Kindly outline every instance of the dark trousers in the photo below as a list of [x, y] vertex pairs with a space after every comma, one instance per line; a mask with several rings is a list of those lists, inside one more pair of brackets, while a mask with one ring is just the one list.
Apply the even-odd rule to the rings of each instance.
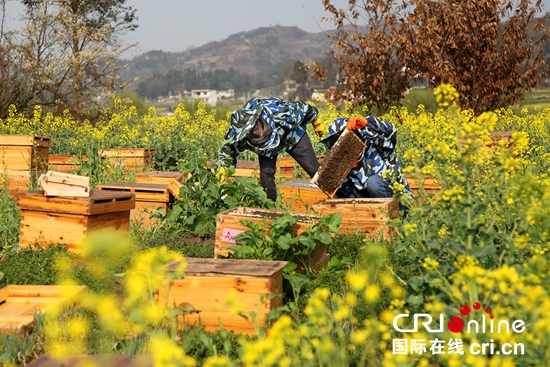
[[[317, 171], [320, 165], [319, 163], [311, 142], [307, 134], [304, 134], [301, 140], [291, 149], [287, 151], [292, 158], [303, 168], [310, 177], [313, 177]], [[265, 190], [269, 199], [276, 202], [277, 196], [277, 191], [275, 179], [277, 156], [271, 157], [267, 157], [259, 156], [260, 176], [260, 183]]]

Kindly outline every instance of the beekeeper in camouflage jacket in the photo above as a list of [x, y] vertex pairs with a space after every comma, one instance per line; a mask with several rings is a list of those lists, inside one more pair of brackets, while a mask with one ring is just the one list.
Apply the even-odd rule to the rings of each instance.
[[397, 140], [397, 130], [393, 124], [380, 120], [373, 116], [357, 117], [335, 119], [329, 127], [329, 137], [323, 141], [328, 151], [332, 146], [340, 134], [346, 129], [354, 131], [359, 138], [365, 143], [366, 147], [355, 165], [351, 170], [338, 190], [336, 194], [339, 198], [381, 198], [393, 196], [392, 183], [396, 182], [402, 185], [402, 192], [410, 195], [410, 186], [404, 177], [395, 151]]
[[288, 152], [307, 173], [310, 177], [314, 176], [320, 166], [306, 130], [306, 125], [312, 123], [317, 135], [322, 136], [323, 130], [318, 118], [318, 109], [304, 101], [287, 102], [278, 98], [272, 97], [263, 99], [255, 98], [251, 99], [240, 109], [233, 111], [230, 120], [231, 125], [225, 136], [225, 142], [219, 154], [218, 164], [222, 169], [228, 165], [236, 167], [238, 154], [246, 149], [258, 153], [260, 169], [260, 182], [271, 200], [276, 201], [277, 195], [275, 177], [277, 156], [281, 153]]

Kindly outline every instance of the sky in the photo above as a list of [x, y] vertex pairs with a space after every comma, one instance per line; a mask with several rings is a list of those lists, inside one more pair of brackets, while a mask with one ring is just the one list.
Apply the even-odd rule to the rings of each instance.
[[[307, 32], [318, 32], [334, 28], [330, 22], [321, 22], [321, 17], [331, 16], [324, 8], [322, 0], [128, 0], [126, 5], [133, 6], [136, 10], [138, 28], [132, 32], [128, 32], [121, 38], [129, 44], [138, 43], [138, 48], [132, 52], [136, 55], [153, 50], [159, 50], [173, 52], [180, 52], [195, 47], [199, 47], [213, 41], [221, 41], [233, 34], [258, 28], [278, 25], [283, 26], [296, 26]], [[18, 0], [8, 0], [6, 7], [6, 19], [8, 27], [12, 29], [17, 26], [18, 13], [23, 9]], [[349, 0], [331, 0], [336, 7], [344, 7]]]
[[[122, 39], [129, 44], [139, 43], [136, 49], [122, 56], [128, 58], [153, 50], [159, 50], [171, 52], [180, 52], [215, 41], [221, 41], [233, 34], [258, 28], [278, 25], [283, 26], [296, 26], [307, 32], [318, 32], [335, 28], [327, 21], [321, 22], [321, 18], [331, 16], [324, 8], [322, 0], [128, 0], [127, 5], [134, 7], [138, 18], [136, 23], [140, 26], [135, 31], [122, 35]], [[12, 29], [18, 26], [17, 20], [22, 7], [19, 0], [8, 0], [6, 6], [6, 20], [8, 27]], [[349, 0], [331, 0], [332, 4], [339, 8], [345, 7]], [[550, 11], [550, 0], [544, 0], [545, 9]]]

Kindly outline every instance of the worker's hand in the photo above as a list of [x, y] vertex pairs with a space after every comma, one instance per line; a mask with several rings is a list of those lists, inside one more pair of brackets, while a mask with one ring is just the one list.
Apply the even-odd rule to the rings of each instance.
[[349, 130], [356, 130], [365, 127], [368, 123], [366, 119], [365, 119], [361, 117], [355, 116], [348, 120], [346, 127]]
[[227, 178], [227, 176], [228, 168], [223, 166], [219, 166], [215, 174], [219, 181], [219, 183], [220, 185], [225, 183]]
[[318, 137], [322, 137], [324, 135], [325, 131], [319, 119], [314, 120], [312, 123], [315, 132]]

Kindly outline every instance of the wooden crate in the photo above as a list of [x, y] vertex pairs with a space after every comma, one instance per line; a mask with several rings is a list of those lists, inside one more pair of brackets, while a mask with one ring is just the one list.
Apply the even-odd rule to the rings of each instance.
[[260, 178], [260, 173], [259, 162], [257, 161], [237, 160], [237, 164], [235, 168], [235, 173], [231, 177], [247, 177]]
[[312, 205], [318, 202], [323, 201], [328, 199], [328, 197], [317, 185], [313, 184], [308, 180], [293, 180], [284, 183], [281, 187], [279, 191], [283, 202], [295, 212], [306, 212], [310, 209]]
[[175, 180], [181, 183], [183, 179], [183, 174], [180, 172], [178, 172], [150, 171], [152, 172], [148, 172], [138, 173], [135, 176], [135, 183], [161, 184], [168, 185], [174, 180]]
[[100, 149], [98, 153], [110, 161], [111, 166], [116, 167], [123, 167], [129, 170], [140, 170], [138, 171], [146, 170], [153, 166], [153, 160], [156, 152], [155, 148], [119, 148], [113, 149], [107, 148], [109, 149]]
[[35, 169], [39, 171], [44, 171], [47, 167], [49, 157], [49, 149], [51, 146], [51, 139], [46, 137], [27, 135], [18, 135], [2, 134], [0, 137], [0, 167], [9, 171], [29, 171]]
[[14, 197], [19, 192], [28, 190], [30, 184], [31, 176], [31, 171], [7, 171], [0, 174], [0, 187], [4, 188], [4, 185], [7, 185], [7, 188]]
[[86, 355], [64, 356], [55, 356], [43, 355], [26, 365], [28, 367], [82, 367], [86, 366], [125, 367], [154, 367], [154, 364], [152, 356], [142, 355], [137, 356], [117, 355]]
[[48, 164], [49, 170], [65, 173], [70, 173], [77, 170], [81, 167], [82, 162], [88, 162], [89, 160], [87, 156], [71, 155], [54, 155], [50, 154], [48, 160]]
[[432, 176], [426, 177], [421, 180], [414, 178], [409, 175], [405, 175], [405, 178], [409, 184], [409, 185], [414, 196], [418, 196], [419, 192], [421, 186], [425, 192], [437, 192], [441, 191], [441, 186]]
[[106, 228], [113, 228], [121, 232], [129, 232], [130, 211], [135, 207], [134, 195], [130, 193], [92, 190], [89, 197], [45, 197], [41, 190], [19, 192], [17, 196], [17, 205], [21, 210], [20, 237], [19, 247], [29, 247], [37, 243], [43, 247], [59, 243], [66, 244], [69, 250], [78, 252], [86, 239], [94, 230]]
[[394, 198], [359, 198], [351, 199], [347, 198], [345, 199], [329, 199], [325, 201], [317, 203], [312, 206], [313, 211], [322, 215], [329, 215], [335, 213], [339, 213], [342, 217], [342, 222], [339, 228], [343, 232], [355, 232], [364, 233], [371, 236], [378, 236], [381, 234], [384, 239], [391, 240], [396, 235], [387, 225], [388, 221], [399, 216], [399, 211], [398, 200]]
[[174, 197], [170, 192], [167, 184], [132, 183], [123, 183], [114, 183], [98, 185], [96, 187], [97, 190], [106, 191], [131, 193], [135, 195], [135, 208], [130, 211], [131, 219], [141, 223], [142, 225], [147, 226], [155, 223], [150, 220], [150, 211], [162, 210], [163, 216], [167, 214], [171, 205], [174, 201]]
[[[235, 237], [240, 233], [251, 230], [240, 222], [246, 220], [256, 223], [261, 223], [266, 216], [268, 219], [265, 226], [269, 226], [273, 220], [286, 214], [292, 214], [298, 216], [296, 231], [295, 235], [298, 236], [311, 225], [319, 220], [318, 216], [302, 213], [290, 213], [282, 211], [254, 208], [235, 207], [217, 215], [216, 227], [215, 248], [214, 257], [223, 256], [227, 256], [230, 251], [227, 247], [237, 244]], [[315, 268], [319, 268], [328, 264], [330, 256], [327, 252], [327, 245], [319, 244], [311, 255], [311, 263]], [[298, 260], [299, 269], [303, 268]]]
[[[276, 177], [285, 180], [293, 179], [295, 170], [297, 170], [297, 173], [306, 176], [308, 175], [292, 157], [278, 157], [276, 167]], [[260, 171], [259, 162], [255, 161], [237, 160], [237, 164], [233, 176], [253, 177], [260, 178]], [[317, 156], [320, 163], [324, 159], [324, 155]]]
[[34, 322], [34, 314], [40, 312], [46, 312], [50, 307], [61, 306], [69, 306], [79, 298], [84, 296], [86, 292], [86, 286], [71, 286], [39, 285], [8, 285], [0, 290], [0, 332], [10, 335], [10, 331], [16, 331], [29, 326]]
[[[240, 316], [235, 314], [231, 309], [236, 308], [248, 317], [251, 311], [256, 313], [256, 321], [261, 325], [265, 325], [265, 316], [272, 310], [283, 305], [282, 291], [283, 279], [283, 267], [288, 263], [283, 261], [212, 259], [187, 258], [187, 266], [185, 279], [175, 280], [168, 290], [161, 288], [158, 294], [158, 299], [161, 304], [180, 309], [190, 309], [201, 310], [198, 314], [188, 314], [184, 316], [178, 316], [180, 330], [188, 326], [200, 324], [207, 330], [219, 330], [221, 321], [225, 329], [239, 333], [255, 335], [254, 326]], [[173, 262], [167, 265], [167, 273], [172, 273], [179, 263]], [[228, 305], [228, 300], [232, 295], [235, 306]]]

